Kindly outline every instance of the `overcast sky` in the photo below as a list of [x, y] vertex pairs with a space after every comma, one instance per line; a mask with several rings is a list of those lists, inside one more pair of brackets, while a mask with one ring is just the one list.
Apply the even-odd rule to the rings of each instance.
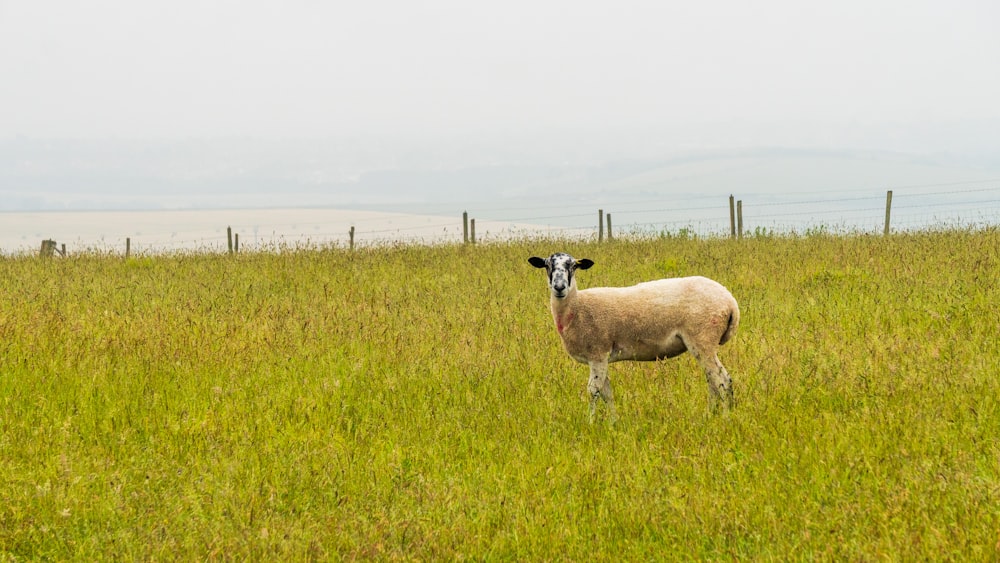
[[911, 123], [1000, 118], [1000, 2], [985, 0], [692, 1], [435, 1], [185, 0], [146, 2], [131, 0], [0, 0], [0, 136], [93, 138], [306, 137], [369, 134], [402, 137], [525, 134], [537, 131], [682, 127], [694, 123], [834, 124]]

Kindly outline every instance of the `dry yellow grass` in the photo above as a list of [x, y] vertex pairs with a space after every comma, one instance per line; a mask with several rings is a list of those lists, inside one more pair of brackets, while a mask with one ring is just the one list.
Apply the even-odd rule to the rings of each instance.
[[[983, 229], [874, 236], [759, 237], [739, 241], [660, 236], [605, 244], [553, 240], [470, 246], [316, 249], [235, 256], [181, 255], [124, 260], [106, 256], [0, 260], [0, 559], [358, 559], [809, 559], [994, 560], [1000, 557], [1000, 424], [998, 302], [1000, 231]], [[736, 383], [738, 407], [722, 417], [708, 414], [704, 379], [690, 356], [658, 363], [620, 363], [613, 372], [620, 419], [616, 425], [587, 424], [586, 367], [567, 358], [550, 323], [545, 279], [524, 260], [561, 249], [598, 263], [579, 278], [581, 286], [625, 285], [657, 277], [702, 274], [723, 282], [739, 300], [744, 317], [738, 336], [720, 352]]]

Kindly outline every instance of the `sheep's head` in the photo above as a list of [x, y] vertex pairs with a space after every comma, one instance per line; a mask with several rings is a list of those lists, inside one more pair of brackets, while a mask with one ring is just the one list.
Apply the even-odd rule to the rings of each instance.
[[587, 258], [578, 260], [565, 253], [556, 253], [545, 259], [534, 257], [529, 258], [529, 263], [537, 268], [546, 268], [548, 276], [549, 286], [553, 297], [560, 299], [565, 298], [571, 288], [575, 287], [574, 272], [578, 269], [588, 269], [595, 263]]

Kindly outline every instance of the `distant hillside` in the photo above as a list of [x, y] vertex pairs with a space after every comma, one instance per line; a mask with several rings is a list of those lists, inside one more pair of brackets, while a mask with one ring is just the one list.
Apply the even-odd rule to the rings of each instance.
[[419, 151], [373, 145], [354, 146], [343, 142], [255, 142], [234, 140], [159, 142], [103, 141], [40, 141], [24, 139], [0, 142], [0, 211], [39, 210], [168, 209], [256, 207], [326, 206], [444, 214], [470, 206], [478, 208], [617, 204], [650, 200], [677, 201], [724, 195], [785, 195], [795, 193], [837, 193], [1000, 179], [1000, 155], [957, 156], [948, 154], [918, 155], [872, 151], [760, 149], [675, 151], [635, 158], [624, 157], [562, 160], [553, 155], [544, 158], [483, 146], [470, 153], [438, 153], [431, 147]]

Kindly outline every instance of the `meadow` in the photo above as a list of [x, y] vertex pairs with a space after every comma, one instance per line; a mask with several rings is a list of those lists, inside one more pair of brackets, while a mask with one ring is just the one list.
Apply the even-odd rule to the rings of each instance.
[[[730, 239], [661, 235], [606, 242], [550, 239], [467, 245], [302, 248], [229, 255], [198, 253], [125, 258], [97, 253], [47, 259], [30, 256], [0, 257], [0, 560], [456, 560], [1000, 560], [1000, 291], [1000, 229], [918, 231], [890, 236], [811, 234]], [[737, 408], [712, 415], [704, 377], [689, 354], [664, 362], [612, 364], [619, 421], [587, 423], [586, 366], [568, 359], [552, 325], [545, 276], [525, 260], [559, 250], [597, 262], [579, 277], [580, 288], [698, 274], [726, 284], [742, 306], [741, 330], [719, 355], [734, 378]]]

